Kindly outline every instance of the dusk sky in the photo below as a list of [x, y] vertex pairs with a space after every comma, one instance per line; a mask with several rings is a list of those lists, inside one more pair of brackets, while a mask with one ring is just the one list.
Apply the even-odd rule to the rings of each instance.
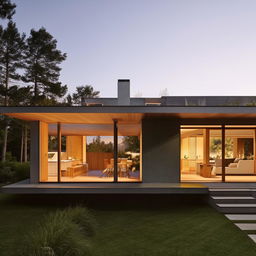
[[74, 90], [75, 86], [90, 84], [100, 91], [102, 97], [116, 97], [117, 79], [131, 79], [131, 95], [153, 96], [158, 98], [161, 90], [167, 88], [169, 95], [256, 95], [256, 0], [250, 0], [165, 0], [104, 0], [13, 0], [17, 5], [16, 13], [14, 18], [20, 30], [28, 34], [31, 28], [39, 29], [43, 25], [58, 41], [58, 48], [67, 53], [67, 60], [62, 64], [61, 81], [69, 86], [70, 91]]

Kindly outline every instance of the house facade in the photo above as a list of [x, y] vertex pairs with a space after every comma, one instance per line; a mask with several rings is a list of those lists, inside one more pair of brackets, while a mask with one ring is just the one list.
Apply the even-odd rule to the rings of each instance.
[[252, 96], [208, 96], [188, 97], [180, 96], [153, 98], [130, 98], [130, 80], [118, 80], [118, 98], [98, 98], [84, 99], [81, 106], [37, 107], [0, 107], [0, 113], [8, 116], [30, 122], [31, 151], [29, 184], [96, 184], [121, 183], [124, 187], [128, 184], [170, 184], [220, 182], [256, 182], [256, 166], [255, 162], [256, 142], [256, 97]]

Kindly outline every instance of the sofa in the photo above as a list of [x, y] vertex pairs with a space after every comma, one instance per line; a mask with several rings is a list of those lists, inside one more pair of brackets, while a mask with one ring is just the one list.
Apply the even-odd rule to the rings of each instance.
[[[227, 166], [229, 167], [225, 167], [225, 174], [230, 174], [235, 175], [235, 174], [239, 175], [248, 174], [254, 174], [254, 160], [240, 160], [236, 163], [231, 163]], [[220, 163], [218, 162], [216, 162], [216, 166], [213, 167], [212, 174], [222, 174], [222, 168]]]

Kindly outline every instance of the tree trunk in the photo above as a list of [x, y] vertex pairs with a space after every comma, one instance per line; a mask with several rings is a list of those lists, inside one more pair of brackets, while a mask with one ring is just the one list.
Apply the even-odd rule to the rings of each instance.
[[35, 77], [34, 86], [34, 100], [33, 104], [36, 105], [37, 103], [38, 89], [38, 85], [37, 80]]
[[24, 162], [27, 162], [28, 160], [27, 150], [28, 140], [28, 131], [27, 124], [25, 124], [24, 130], [25, 128], [24, 133]]
[[8, 106], [8, 97], [9, 81], [9, 65], [8, 60], [5, 67], [6, 71], [5, 72], [5, 93], [4, 102], [4, 106]]
[[21, 164], [23, 161], [23, 153], [24, 149], [23, 144], [24, 146], [24, 130], [22, 125], [21, 136], [21, 144], [20, 159]]
[[6, 160], [7, 143], [8, 131], [8, 125], [7, 123], [4, 129], [4, 137], [3, 141], [2, 156], [2, 162], [5, 162]]
[[[6, 161], [7, 142], [8, 136], [8, 121], [7, 119], [4, 129], [4, 137], [3, 141], [2, 156], [2, 162]], [[5, 78], [5, 92], [4, 105], [7, 106], [8, 106], [8, 95], [9, 79], [9, 65], [8, 61], [6, 65]]]

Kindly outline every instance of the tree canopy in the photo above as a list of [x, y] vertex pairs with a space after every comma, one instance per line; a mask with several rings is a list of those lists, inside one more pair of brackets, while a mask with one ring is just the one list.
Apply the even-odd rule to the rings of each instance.
[[94, 90], [93, 86], [89, 85], [84, 85], [86, 86], [80, 86], [76, 87], [76, 91], [77, 92], [73, 93], [72, 98], [74, 103], [78, 104], [82, 103], [84, 99], [89, 98], [96, 98], [98, 97], [100, 92]]
[[19, 33], [15, 23], [10, 20], [6, 28], [0, 30], [0, 64], [2, 71], [0, 75], [1, 82], [0, 89], [0, 93], [4, 98], [4, 105], [8, 105], [9, 103], [8, 99], [11, 98], [9, 94], [10, 92], [14, 97], [13, 91], [14, 93], [14, 88], [10, 87], [10, 81], [13, 85], [18, 79], [19, 81], [21, 77], [18, 70], [23, 67], [24, 63], [25, 38], [25, 34], [21, 34]]
[[61, 69], [59, 65], [66, 59], [66, 54], [57, 49], [57, 42], [50, 33], [47, 32], [45, 28], [42, 27], [37, 31], [33, 29], [31, 30], [30, 35], [26, 42], [27, 46], [25, 53], [25, 72], [23, 77], [23, 81], [27, 82], [32, 84], [34, 93], [33, 94], [33, 101], [32, 103], [37, 105], [41, 103], [47, 105], [47, 101], [50, 101], [50, 103], [54, 103], [56, 97], [61, 97], [65, 95], [67, 91], [67, 86], [65, 85], [63, 86], [59, 81], [59, 77]]
[[3, 19], [11, 19], [12, 17], [15, 13], [15, 11], [16, 5], [10, 2], [12, 1], [9, 0], [0, 0], [0, 18]]

